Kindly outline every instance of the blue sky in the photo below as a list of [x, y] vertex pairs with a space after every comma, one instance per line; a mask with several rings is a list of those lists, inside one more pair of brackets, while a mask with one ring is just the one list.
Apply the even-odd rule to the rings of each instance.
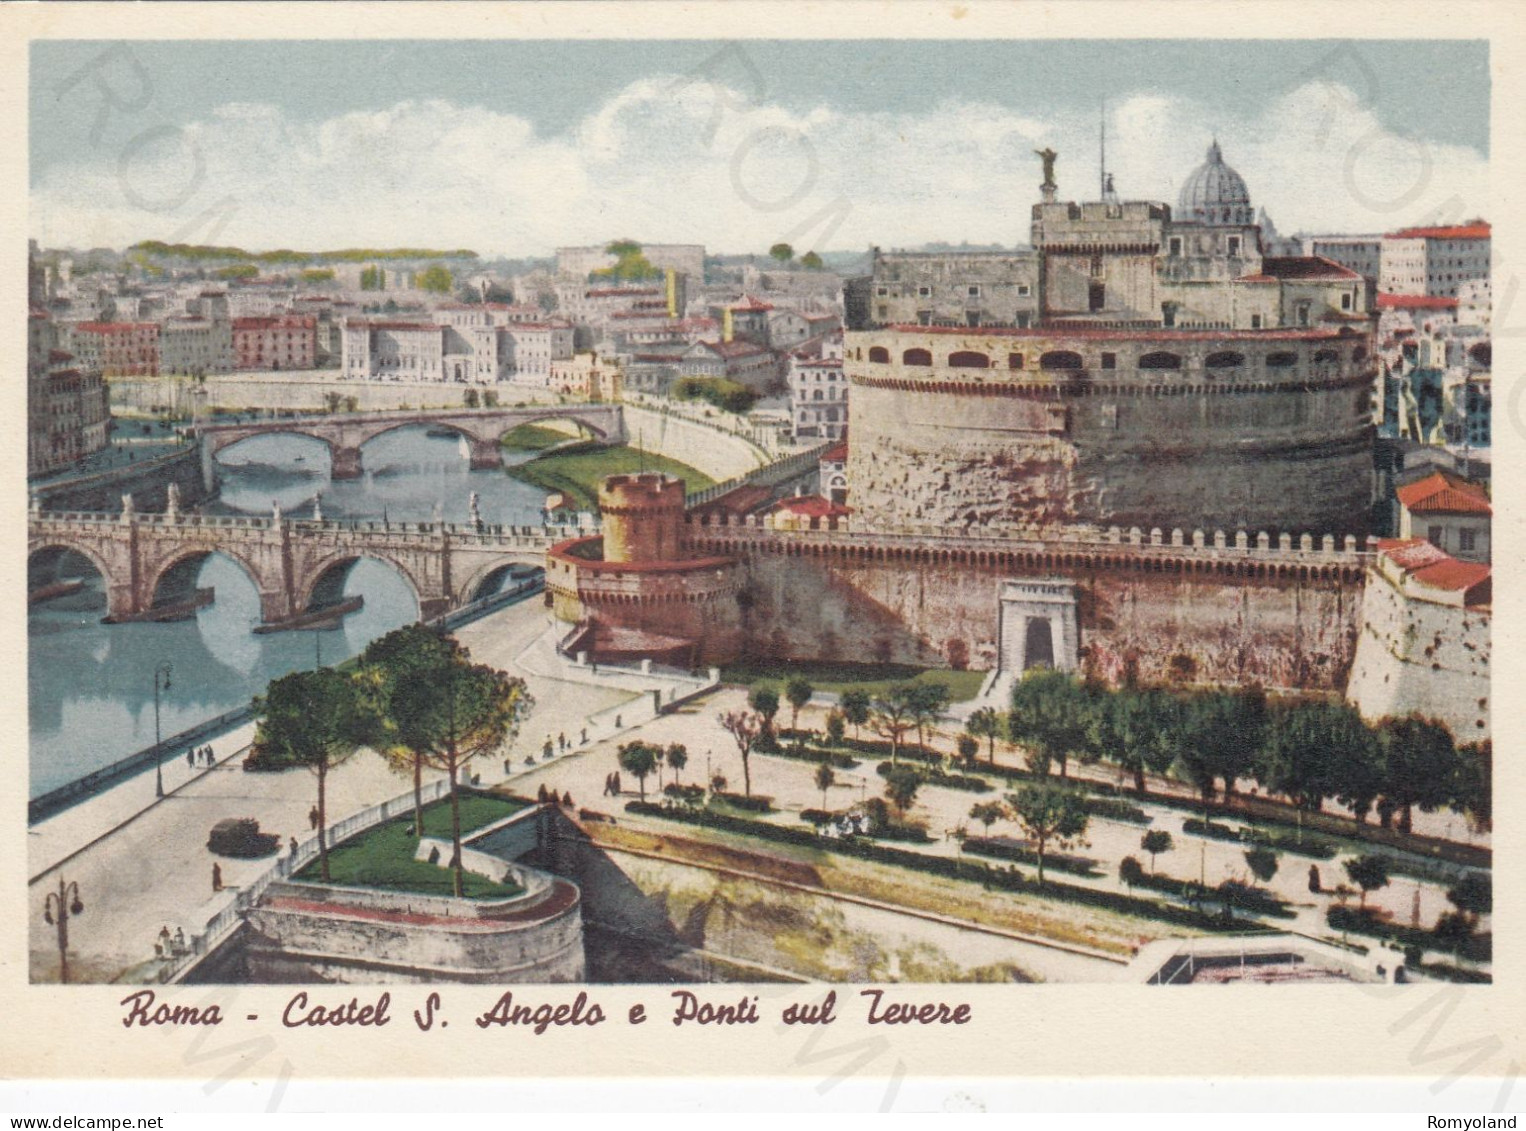
[[[744, 251], [777, 237], [827, 247], [898, 246], [932, 239], [1021, 242], [1039, 176], [1032, 148], [1058, 149], [1062, 197], [1095, 194], [1098, 102], [1108, 99], [1110, 167], [1124, 196], [1170, 200], [1214, 134], [1282, 230], [1379, 230], [1438, 214], [1487, 213], [1488, 49], [1482, 42], [1150, 41], [344, 42], [35, 42], [32, 51], [30, 124], [34, 233], [46, 243], [120, 243], [139, 238], [210, 238], [258, 247], [364, 243], [464, 244], [488, 253], [543, 254], [559, 243], [598, 241], [622, 234]], [[104, 85], [121, 105], [103, 115]]]

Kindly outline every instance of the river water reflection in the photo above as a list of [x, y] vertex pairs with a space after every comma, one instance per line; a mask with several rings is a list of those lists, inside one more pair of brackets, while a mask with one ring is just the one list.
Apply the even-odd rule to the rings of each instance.
[[[174, 666], [170, 690], [160, 695], [160, 731], [166, 737], [245, 704], [274, 678], [300, 668], [336, 662], [359, 652], [371, 639], [417, 618], [417, 604], [409, 584], [388, 565], [363, 558], [348, 575], [344, 594], [365, 596], [364, 607], [332, 630], [253, 635], [259, 615], [258, 595], [249, 577], [230, 559], [215, 554], [204, 563], [195, 584], [216, 589], [216, 600], [187, 621], [104, 626], [105, 594], [99, 578], [91, 574], [83, 591], [29, 608], [30, 796], [36, 796], [152, 744], [155, 739], [153, 670], [165, 660]], [[467, 520], [471, 492], [477, 492], [483, 522], [511, 524], [538, 524], [544, 493], [497, 470], [471, 471], [458, 441], [407, 428], [377, 438], [363, 449], [365, 473], [361, 479], [332, 481], [325, 444], [307, 437], [259, 436], [220, 452], [222, 491], [202, 509], [221, 514], [269, 514], [275, 502], [292, 518], [309, 518], [318, 493], [325, 519]], [[506, 463], [528, 455], [506, 453]]]

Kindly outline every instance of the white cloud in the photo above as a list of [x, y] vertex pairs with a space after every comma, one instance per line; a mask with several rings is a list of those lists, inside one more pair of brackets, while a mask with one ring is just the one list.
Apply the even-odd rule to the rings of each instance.
[[[942, 103], [916, 113], [844, 113], [823, 105], [806, 111], [750, 101], [734, 90], [659, 76], [633, 83], [564, 135], [544, 137], [523, 117], [438, 101], [411, 101], [307, 124], [267, 105], [225, 104], [173, 135], [104, 161], [53, 167], [33, 194], [33, 232], [47, 245], [123, 245], [143, 238], [211, 240], [259, 248], [399, 244], [472, 247], [486, 253], [545, 254], [558, 244], [591, 242], [625, 234], [654, 241], [697, 241], [719, 250], [761, 249], [784, 237], [802, 247], [898, 246], [935, 240], [1024, 243], [1041, 170], [1032, 150], [1051, 144], [1058, 153], [1062, 198], [1089, 199], [1096, 193], [1096, 120], [1079, 114], [1046, 119], [994, 104]], [[1487, 166], [1481, 155], [1464, 147], [1414, 144], [1392, 134], [1345, 88], [1312, 82], [1276, 100], [1248, 120], [1228, 118], [1223, 109], [1143, 92], [1109, 107], [1109, 166], [1124, 197], [1173, 200], [1183, 178], [1201, 159], [1213, 124], [1226, 155], [1282, 230], [1379, 231], [1433, 215], [1487, 215]], [[226, 222], [216, 234], [195, 220], [215, 204]], [[842, 218], [824, 243], [824, 220], [798, 231], [825, 210]]]

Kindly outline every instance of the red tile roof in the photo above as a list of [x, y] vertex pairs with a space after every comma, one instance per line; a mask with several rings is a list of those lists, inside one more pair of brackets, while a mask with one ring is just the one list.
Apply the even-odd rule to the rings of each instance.
[[1379, 293], [1377, 297], [1377, 306], [1381, 309], [1455, 309], [1458, 305], [1458, 300], [1454, 297], [1427, 295], [1405, 295], [1386, 293]]
[[1359, 281], [1362, 277], [1352, 270], [1321, 256], [1299, 256], [1295, 257], [1267, 257], [1263, 259], [1262, 274], [1278, 279]]
[[1488, 496], [1482, 487], [1450, 472], [1438, 469], [1427, 476], [1398, 488], [1396, 494], [1401, 504], [1412, 513], [1435, 513], [1492, 515], [1492, 507]]
[[1433, 239], [1478, 240], [1489, 239], [1491, 235], [1491, 224], [1483, 221], [1475, 221], [1467, 224], [1451, 226], [1413, 227], [1387, 234], [1384, 238], [1395, 239], [1407, 239], [1422, 238]]
[[749, 294], [744, 294], [740, 300], [727, 307], [734, 312], [764, 312], [773, 310], [774, 306], [759, 299]]
[[1407, 540], [1391, 539], [1378, 540], [1378, 552], [1388, 558], [1415, 582], [1427, 588], [1443, 591], [1463, 593], [1466, 604], [1470, 606], [1488, 605], [1492, 598], [1492, 568], [1489, 564], [1463, 561], [1453, 558], [1421, 538]]
[[731, 359], [766, 354], [770, 352], [767, 348], [745, 340], [738, 339], [729, 342], [715, 341], [707, 341], [699, 343], [724, 358]]
[[847, 516], [852, 513], [851, 509], [839, 504], [835, 504], [820, 495], [790, 497], [781, 501], [774, 509], [788, 512], [796, 516], [814, 518]]
[[848, 440], [840, 440], [824, 451], [818, 459], [823, 462], [830, 461], [845, 461], [848, 455]]

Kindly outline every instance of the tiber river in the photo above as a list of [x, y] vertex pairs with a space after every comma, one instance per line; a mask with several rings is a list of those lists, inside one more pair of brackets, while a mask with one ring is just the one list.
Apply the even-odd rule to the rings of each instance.
[[[171, 689], [160, 696], [160, 731], [166, 737], [245, 704], [274, 678], [321, 661], [328, 665], [354, 655], [374, 638], [417, 618], [412, 588], [389, 565], [363, 558], [349, 574], [344, 593], [364, 595], [365, 605], [334, 630], [253, 635], [260, 608], [254, 585], [240, 567], [220, 554], [207, 559], [195, 584], [216, 588], [216, 600], [189, 620], [171, 623], [101, 624], [107, 601], [98, 575], [81, 592], [29, 608], [30, 797], [38, 795], [154, 743], [154, 669], [164, 661], [172, 663]], [[255, 437], [221, 452], [221, 495], [205, 505], [209, 513], [270, 515], [273, 501], [290, 517], [307, 518], [320, 491], [324, 518], [467, 521], [470, 493], [478, 491], [480, 516], [487, 523], [538, 524], [545, 492], [493, 470], [471, 471], [457, 438], [430, 437], [420, 428], [387, 433], [365, 446], [363, 479], [331, 481], [326, 445], [311, 438], [275, 435]], [[529, 458], [530, 453], [505, 453], [506, 463]]]

